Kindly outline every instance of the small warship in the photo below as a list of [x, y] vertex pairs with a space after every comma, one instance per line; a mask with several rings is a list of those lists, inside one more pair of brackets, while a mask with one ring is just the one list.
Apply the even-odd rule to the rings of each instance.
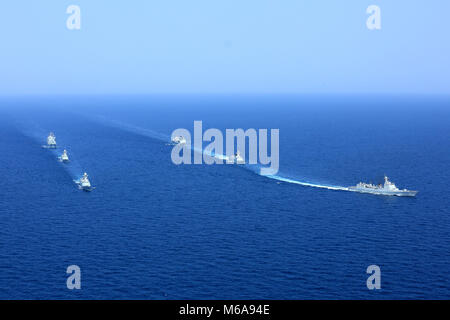
[[172, 143], [177, 144], [186, 144], [186, 139], [182, 136], [177, 136], [172, 139]]
[[61, 156], [59, 158], [61, 162], [69, 162], [69, 158], [67, 152], [67, 150], [63, 150], [63, 152]]
[[78, 185], [81, 190], [86, 191], [88, 192], [93, 190], [94, 189], [91, 185], [90, 181], [89, 181], [87, 173], [84, 173], [83, 177], [78, 181], [77, 182]]
[[57, 148], [56, 139], [56, 138], [53, 132], [50, 132], [49, 136], [47, 138], [47, 148], [51, 148], [53, 149]]

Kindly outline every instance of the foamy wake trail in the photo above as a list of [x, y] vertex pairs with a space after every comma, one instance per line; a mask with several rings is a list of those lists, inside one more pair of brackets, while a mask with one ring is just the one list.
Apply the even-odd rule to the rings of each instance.
[[[95, 116], [91, 118], [91, 119], [104, 125], [123, 130], [128, 132], [158, 140], [172, 145], [171, 136], [169, 135], [158, 132], [133, 125], [125, 123], [120, 121], [109, 119], [103, 116]], [[217, 158], [223, 160], [227, 160], [228, 158], [227, 156], [219, 154], [213, 154], [201, 149], [196, 148], [191, 145], [190, 150], [202, 154], [206, 154], [211, 157]]]
[[[345, 191], [351, 191], [347, 187], [316, 184], [298, 180], [291, 178], [283, 177], [279, 175], [265, 175], [261, 173], [262, 165], [257, 165], [246, 164], [242, 165], [237, 165], [240, 167], [250, 171], [254, 173], [267, 178], [276, 180], [282, 182], [300, 185], [310, 187], [326, 189], [330, 190]], [[228, 156], [220, 154], [213, 154], [206, 152], [208, 156], [214, 157], [225, 161], [228, 160]], [[203, 150], [196, 148], [190, 148], [195, 152], [201, 153]]]
[[296, 180], [279, 176], [277, 175], [268, 175], [265, 177], [272, 179], [273, 179], [284, 182], [301, 185], [304, 186], [319, 188], [327, 189], [331, 190], [350, 191], [347, 187], [335, 186], [323, 185], [310, 183]]
[[102, 124], [129, 132], [161, 141], [170, 143], [171, 141], [170, 136], [151, 130], [132, 125], [119, 121], [109, 119], [103, 116], [94, 116], [93, 119], [98, 122]]
[[[112, 120], [102, 116], [95, 116], [93, 119], [103, 124], [107, 125], [133, 133], [155, 139], [171, 144], [171, 140], [169, 135], [160, 133], [155, 131], [139, 127], [114, 120]], [[276, 180], [282, 182], [317, 188], [341, 191], [350, 191], [348, 187], [325, 185], [312, 183], [298, 180], [293, 178], [283, 177], [279, 175], [265, 175], [261, 174], [262, 165], [256, 165], [245, 164], [237, 166], [243, 168], [261, 176]], [[190, 150], [201, 154], [205, 154], [211, 157], [226, 161], [228, 160], [228, 155], [212, 153], [195, 147], [191, 145]]]
[[70, 147], [66, 147], [65, 145], [61, 143], [61, 140], [57, 136], [58, 149], [46, 148], [46, 139], [48, 135], [51, 130], [46, 130], [39, 126], [35, 123], [30, 121], [17, 121], [17, 127], [21, 130], [24, 135], [37, 142], [44, 151], [51, 152], [55, 159], [55, 160], [60, 162], [59, 158], [62, 154], [62, 150], [66, 149], [69, 155], [70, 162], [66, 163], [61, 163], [62, 167], [68, 172], [74, 182], [80, 179], [84, 171], [74, 155], [74, 154]]

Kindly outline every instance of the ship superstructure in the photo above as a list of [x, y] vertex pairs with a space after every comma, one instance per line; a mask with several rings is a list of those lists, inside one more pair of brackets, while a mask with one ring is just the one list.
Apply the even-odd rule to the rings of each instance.
[[47, 147], [50, 148], [56, 148], [57, 146], [56, 142], [56, 138], [53, 132], [50, 132], [49, 136], [47, 138]]
[[63, 162], [69, 162], [69, 158], [68, 155], [67, 150], [63, 150], [63, 152], [61, 156], [60, 155], [60, 160]]

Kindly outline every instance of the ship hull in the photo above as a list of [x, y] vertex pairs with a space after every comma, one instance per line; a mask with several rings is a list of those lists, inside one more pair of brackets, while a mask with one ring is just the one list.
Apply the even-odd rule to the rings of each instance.
[[348, 188], [349, 191], [372, 194], [379, 195], [391, 196], [408, 197], [412, 197], [416, 196], [417, 192], [418, 191], [409, 191], [411, 190], [405, 191], [401, 190], [397, 191], [386, 191], [365, 189], [353, 188]]
[[80, 189], [86, 192], [91, 192], [94, 188], [95, 187], [89, 186], [83, 186], [79, 185], [79, 189]]

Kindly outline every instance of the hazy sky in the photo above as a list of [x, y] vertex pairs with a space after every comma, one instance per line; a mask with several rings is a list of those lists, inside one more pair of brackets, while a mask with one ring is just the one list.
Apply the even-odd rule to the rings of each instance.
[[[26, 0], [5, 1], [0, 3], [0, 94], [57, 93], [293, 93], [450, 93], [450, 0], [226, 0], [113, 0]], [[382, 29], [371, 31], [366, 28], [366, 9], [371, 3], [381, 7]], [[81, 30], [67, 30], [67, 7], [73, 3], [81, 7]]]

